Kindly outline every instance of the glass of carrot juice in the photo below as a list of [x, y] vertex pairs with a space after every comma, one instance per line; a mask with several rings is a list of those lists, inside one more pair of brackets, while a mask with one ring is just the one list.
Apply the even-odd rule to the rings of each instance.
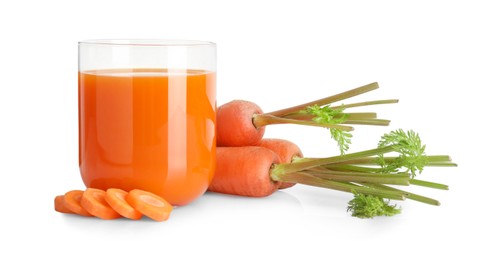
[[118, 188], [128, 191], [134, 189], [142, 189], [160, 195], [174, 205], [185, 205], [197, 198], [205, 192], [214, 174], [216, 142], [215, 138], [216, 98], [216, 46], [213, 42], [176, 40], [90, 40], [79, 42], [79, 76], [78, 93], [79, 115], [79, 168], [84, 184], [88, 187], [103, 189]]

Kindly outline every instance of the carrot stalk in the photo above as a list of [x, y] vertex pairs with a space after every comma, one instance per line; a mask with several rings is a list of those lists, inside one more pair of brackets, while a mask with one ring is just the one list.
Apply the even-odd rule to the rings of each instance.
[[414, 184], [410, 182], [410, 174], [392, 174], [370, 173], [371, 174], [363, 173], [359, 174], [355, 172], [337, 172], [333, 171], [322, 173], [311, 170], [304, 171], [316, 177], [324, 179], [338, 181], [354, 182], [365, 183], [365, 182], [372, 183], [377, 183], [399, 185], [406, 185]]
[[349, 119], [345, 121], [344, 120], [344, 124], [366, 125], [387, 126], [390, 124], [390, 120], [380, 119]]
[[346, 99], [374, 90], [379, 88], [378, 82], [374, 82], [369, 84], [353, 89], [334, 95], [324, 98], [316, 100], [306, 103], [292, 107], [271, 112], [266, 114], [277, 116], [281, 116], [296, 112], [300, 110], [305, 110], [309, 106], [316, 105], [321, 106], [329, 104]]
[[[440, 202], [434, 199], [423, 196], [416, 194], [404, 191], [402, 191], [406, 194], [406, 198], [408, 199], [417, 201], [431, 205], [438, 206], [440, 205]], [[385, 185], [381, 184], [380, 184], [368, 183], [364, 185], [371, 187], [395, 191], [400, 191], [401, 193], [401, 190]]]
[[331, 106], [332, 109], [349, 108], [356, 107], [360, 107], [373, 105], [386, 104], [392, 104], [397, 103], [400, 101], [397, 99], [389, 99], [387, 100], [379, 100], [363, 102], [354, 103], [341, 105], [339, 106]]
[[[356, 113], [352, 112], [354, 113], [339, 113], [338, 116], [347, 116], [348, 119], [373, 119], [377, 118], [377, 113], [373, 112], [360, 112]], [[298, 113], [294, 113], [286, 115], [285, 118], [300, 120], [311, 120], [316, 116], [303, 112], [296, 112]]]
[[275, 166], [272, 171], [272, 178], [279, 179], [279, 175], [288, 172], [295, 172], [304, 170], [324, 165], [342, 162], [359, 158], [382, 154], [394, 151], [394, 146], [387, 146], [389, 147], [378, 148], [355, 153], [345, 154], [346, 155], [335, 156], [324, 158], [317, 158], [312, 160], [308, 160], [298, 161], [293, 163], [281, 164]]
[[436, 189], [447, 190], [449, 189], [447, 185], [433, 182], [425, 181], [417, 179], [412, 179], [410, 180], [410, 184], [411, 184], [419, 186], [427, 187]]
[[329, 180], [324, 179], [313, 176], [313, 175], [302, 172], [295, 173], [289, 173], [285, 175], [282, 179], [284, 181], [293, 182], [319, 187], [331, 189], [348, 192], [352, 192], [355, 191], [360, 193], [373, 195], [380, 196], [387, 198], [399, 200], [404, 200], [406, 193], [399, 191], [391, 191], [376, 189], [355, 185], [351, 183]]
[[352, 131], [355, 129], [350, 126], [339, 125], [335, 124], [319, 123], [309, 120], [301, 120], [291, 119], [264, 114], [261, 114], [253, 117], [253, 123], [257, 128], [262, 127], [267, 125], [276, 124], [291, 124], [311, 126], [330, 128], [333, 128], [345, 131]]
[[[431, 166], [455, 166], [457, 165], [451, 162], [451, 157], [450, 157], [446, 155], [429, 155], [425, 157], [427, 158], [427, 164]], [[364, 157], [366, 158], [362, 158], [344, 161], [343, 162], [335, 163], [335, 165], [347, 164], [356, 165], [377, 165], [378, 163], [379, 158], [377, 157]], [[399, 157], [393, 157], [386, 156], [383, 158], [385, 162], [391, 162], [395, 161]]]

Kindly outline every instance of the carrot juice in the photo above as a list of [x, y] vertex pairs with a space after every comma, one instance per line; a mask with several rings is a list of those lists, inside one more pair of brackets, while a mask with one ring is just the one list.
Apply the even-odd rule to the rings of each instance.
[[86, 70], [79, 73], [79, 163], [81, 176], [86, 186], [99, 189], [118, 188], [128, 191], [135, 188], [149, 191], [161, 196], [174, 205], [185, 205], [201, 195], [205, 192], [214, 174], [216, 141], [215, 136], [215, 73], [201, 70], [135, 69]]

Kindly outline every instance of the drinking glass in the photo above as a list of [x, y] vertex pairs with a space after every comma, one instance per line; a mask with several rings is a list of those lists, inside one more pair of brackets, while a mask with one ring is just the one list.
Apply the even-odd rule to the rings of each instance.
[[182, 40], [88, 40], [79, 42], [79, 82], [78, 86], [79, 116], [79, 168], [84, 184], [88, 187], [103, 189], [118, 188], [128, 191], [134, 189], [143, 189], [161, 196], [174, 205], [185, 205], [197, 198], [205, 192], [214, 174], [216, 141], [215, 137], [216, 101], [216, 46], [213, 42]]

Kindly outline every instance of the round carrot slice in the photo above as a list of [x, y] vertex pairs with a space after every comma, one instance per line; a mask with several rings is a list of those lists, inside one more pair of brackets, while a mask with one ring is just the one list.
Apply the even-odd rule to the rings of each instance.
[[75, 213], [65, 207], [64, 202], [64, 195], [59, 195], [55, 197], [54, 201], [54, 205], [55, 211], [62, 213], [74, 214]]
[[64, 206], [71, 211], [79, 215], [84, 216], [94, 216], [91, 214], [81, 206], [81, 201], [83, 193], [83, 191], [81, 190], [72, 190], [67, 192], [66, 192], [64, 196]]
[[140, 219], [142, 217], [142, 213], [141, 213], [130, 205], [125, 199], [128, 192], [120, 189], [114, 188], [109, 188], [106, 192], [105, 199], [108, 204], [117, 212], [124, 217], [131, 219], [136, 220]]
[[94, 216], [98, 217], [102, 219], [106, 219], [106, 220], [119, 218], [122, 216], [117, 212], [106, 202], [105, 198], [106, 192], [100, 189], [88, 188], [83, 193], [81, 200], [81, 206]]
[[134, 208], [140, 212], [144, 215], [154, 220], [159, 221], [164, 221], [168, 219], [170, 214], [173, 209], [172, 205], [165, 200], [161, 197], [153, 193], [137, 189], [133, 189], [127, 194], [125, 198], [128, 203]]

